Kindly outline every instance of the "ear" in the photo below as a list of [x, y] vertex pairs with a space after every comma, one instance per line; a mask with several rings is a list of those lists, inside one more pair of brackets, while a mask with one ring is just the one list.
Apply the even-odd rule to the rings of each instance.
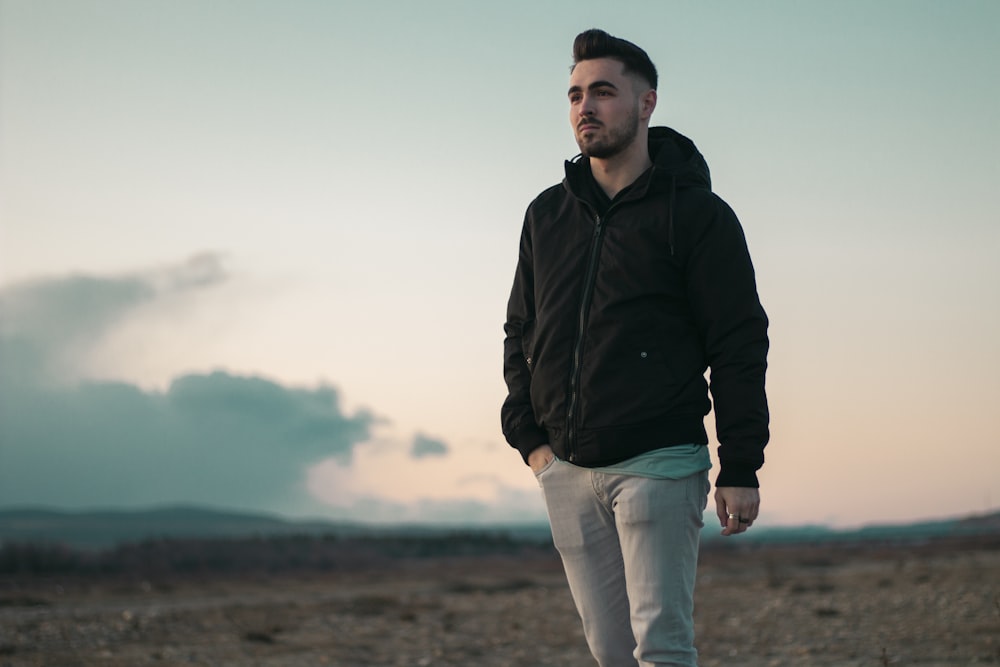
[[657, 92], [653, 89], [648, 89], [640, 98], [640, 118], [647, 121], [652, 115], [657, 103]]

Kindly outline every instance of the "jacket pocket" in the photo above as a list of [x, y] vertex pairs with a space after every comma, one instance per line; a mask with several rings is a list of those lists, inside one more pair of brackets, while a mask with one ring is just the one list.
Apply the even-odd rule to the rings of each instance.
[[597, 429], [635, 424], [659, 417], [670, 408], [679, 388], [670, 354], [676, 353], [663, 338], [651, 329], [631, 332], [610, 339], [599, 349], [591, 349], [592, 354], [585, 358], [580, 387], [581, 413], [581, 427]]
[[534, 352], [534, 344], [535, 320], [524, 321], [521, 326], [521, 340], [522, 352], [529, 372], [533, 372], [535, 363]]
[[662, 337], [650, 331], [642, 334], [629, 337], [628, 342], [628, 353], [631, 358], [631, 362], [636, 365], [636, 370], [653, 373], [667, 380], [671, 375], [670, 364], [667, 354], [667, 348]]

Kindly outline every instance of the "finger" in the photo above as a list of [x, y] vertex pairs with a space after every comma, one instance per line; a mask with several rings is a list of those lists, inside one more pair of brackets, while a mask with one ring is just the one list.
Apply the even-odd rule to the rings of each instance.
[[739, 516], [731, 510], [727, 514], [723, 527], [722, 535], [732, 535], [741, 532], [741, 526], [739, 522]]
[[717, 489], [715, 496], [717, 518], [719, 519], [721, 529], [727, 527], [728, 517], [728, 512], [725, 500], [720, 492]]
[[738, 511], [733, 507], [727, 512], [726, 521], [723, 527], [723, 535], [731, 535], [743, 533], [753, 524], [754, 520], [749, 518], [750, 510]]
[[735, 513], [744, 523], [756, 521], [759, 513], [759, 503], [747, 502], [743, 502], [739, 503], [734, 503], [729, 510], [729, 513]]

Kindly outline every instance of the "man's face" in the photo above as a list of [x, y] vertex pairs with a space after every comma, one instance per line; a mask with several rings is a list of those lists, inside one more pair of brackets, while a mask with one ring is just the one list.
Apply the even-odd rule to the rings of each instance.
[[637, 138], [640, 120], [640, 102], [635, 90], [636, 81], [623, 73], [624, 64], [609, 57], [578, 62], [571, 75], [568, 96], [570, 104], [570, 121], [581, 153], [588, 157], [607, 159], [620, 153]]

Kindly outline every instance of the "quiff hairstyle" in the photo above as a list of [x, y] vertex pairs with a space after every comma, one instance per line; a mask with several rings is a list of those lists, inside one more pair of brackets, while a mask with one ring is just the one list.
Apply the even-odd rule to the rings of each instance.
[[602, 58], [609, 58], [617, 60], [623, 64], [625, 74], [636, 76], [644, 80], [653, 89], [657, 89], [658, 79], [656, 68], [645, 51], [631, 42], [611, 35], [601, 29], [591, 29], [581, 33], [575, 38], [573, 46], [573, 67], [581, 61]]

